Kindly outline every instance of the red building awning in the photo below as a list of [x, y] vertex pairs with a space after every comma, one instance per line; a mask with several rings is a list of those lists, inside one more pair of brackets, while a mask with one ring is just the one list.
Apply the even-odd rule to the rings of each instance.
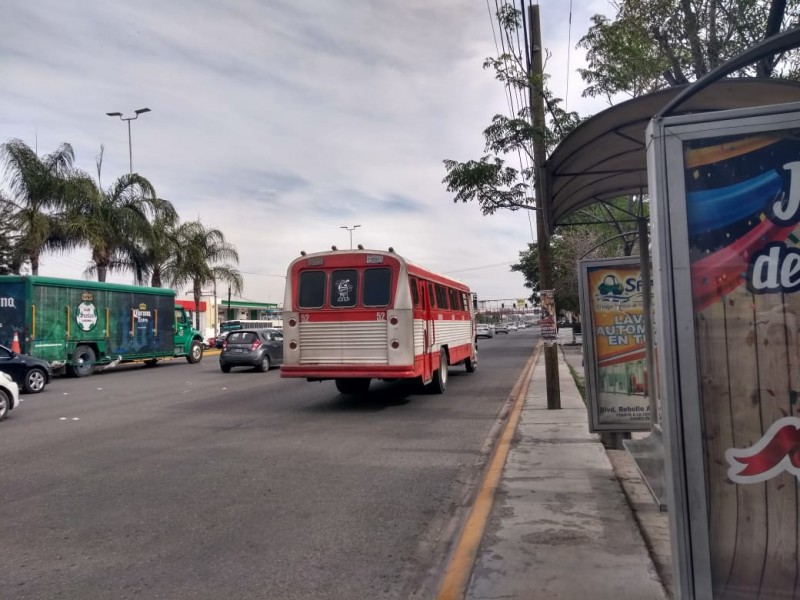
[[[182, 306], [185, 310], [196, 311], [195, 302], [191, 300], [184, 300], [176, 299], [176, 305]], [[198, 304], [200, 305], [199, 312], [205, 312], [207, 308], [206, 301], [202, 301]]]

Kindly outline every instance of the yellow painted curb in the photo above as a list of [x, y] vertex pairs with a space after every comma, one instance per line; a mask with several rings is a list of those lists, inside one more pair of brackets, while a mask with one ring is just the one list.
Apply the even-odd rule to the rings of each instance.
[[495, 495], [510, 449], [511, 442], [519, 421], [533, 370], [538, 360], [542, 345], [539, 343], [533, 352], [512, 391], [512, 395], [515, 399], [510, 415], [495, 447], [474, 502], [459, 538], [437, 594], [435, 600], [461, 600], [464, 596], [469, 578], [490, 513]]

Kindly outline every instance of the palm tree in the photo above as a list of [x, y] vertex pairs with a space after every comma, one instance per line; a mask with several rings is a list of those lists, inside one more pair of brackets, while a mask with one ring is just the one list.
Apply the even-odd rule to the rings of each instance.
[[18, 251], [18, 230], [16, 222], [16, 206], [11, 202], [5, 198], [0, 190], [0, 275], [6, 275], [13, 274], [18, 272], [22, 261]]
[[[232, 263], [238, 264], [239, 258], [238, 253], [233, 245], [225, 241], [224, 234], [218, 229], [204, 227], [199, 220], [180, 224], [176, 231], [176, 238], [179, 245], [178, 251], [164, 266], [162, 274], [175, 288], [191, 282], [195, 306], [199, 306], [202, 288], [207, 285], [222, 282], [229, 283], [234, 294], [241, 295], [243, 288], [243, 279], [241, 274]], [[199, 330], [199, 311], [195, 311], [196, 326]]]
[[89, 244], [92, 254], [93, 270], [97, 275], [98, 281], [105, 281], [109, 272], [130, 269], [138, 255], [140, 242], [149, 238], [152, 231], [151, 218], [155, 221], [161, 218], [173, 223], [178, 217], [170, 201], [158, 198], [152, 185], [146, 178], [134, 173], [120, 177], [106, 192], [86, 176], [83, 183], [90, 182], [92, 189], [71, 204], [65, 221], [66, 233], [73, 242]]
[[161, 213], [154, 218], [147, 236], [141, 239], [135, 246], [129, 254], [130, 262], [130, 269], [133, 270], [138, 284], [145, 285], [146, 277], [150, 278], [149, 285], [153, 287], [162, 287], [164, 281], [163, 270], [173, 256], [177, 254], [179, 250], [177, 235], [178, 225], [176, 215]]
[[62, 230], [63, 212], [69, 203], [83, 192], [82, 185], [73, 168], [74, 152], [69, 144], [63, 143], [52, 153], [40, 158], [29, 146], [18, 138], [0, 145], [0, 155], [5, 165], [6, 182], [12, 195], [11, 201], [14, 206], [14, 220], [18, 230], [17, 248], [21, 256], [30, 260], [33, 275], [38, 275], [41, 253], [50, 250], [64, 250], [72, 246]]

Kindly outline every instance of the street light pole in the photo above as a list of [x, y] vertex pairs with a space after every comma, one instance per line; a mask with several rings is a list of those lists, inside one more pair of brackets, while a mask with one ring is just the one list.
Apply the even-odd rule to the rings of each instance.
[[142, 108], [134, 111], [136, 116], [126, 118], [119, 112], [108, 112], [107, 115], [112, 117], [116, 116], [120, 118], [120, 120], [127, 122], [129, 147], [129, 173], [132, 174], [132, 153], [131, 130], [131, 121], [138, 119], [139, 115], [150, 111], [150, 108]]
[[342, 226], [340, 226], [340, 228], [348, 230], [350, 235], [350, 249], [354, 248], [353, 247], [353, 239], [352, 237], [354, 228], [355, 229], [361, 227], [361, 225], [357, 224], [352, 227]]

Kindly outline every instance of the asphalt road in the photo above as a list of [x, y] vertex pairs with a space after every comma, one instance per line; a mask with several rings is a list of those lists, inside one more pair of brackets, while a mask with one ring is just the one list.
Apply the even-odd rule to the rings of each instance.
[[539, 335], [529, 329], [481, 341], [479, 368], [473, 375], [454, 367], [445, 396], [433, 395], [412, 386], [374, 382], [368, 398], [356, 399], [339, 395], [332, 382], [314, 383], [280, 377], [278, 371], [220, 373], [216, 356], [208, 356], [197, 366], [176, 359], [149, 370], [142, 365], [125, 366], [84, 379], [56, 378], [41, 395], [27, 395], [0, 428], [0, 597], [7, 599], [120, 599], [124, 598], [207, 599], [333, 599], [430, 598], [475, 488], [497, 419]]

